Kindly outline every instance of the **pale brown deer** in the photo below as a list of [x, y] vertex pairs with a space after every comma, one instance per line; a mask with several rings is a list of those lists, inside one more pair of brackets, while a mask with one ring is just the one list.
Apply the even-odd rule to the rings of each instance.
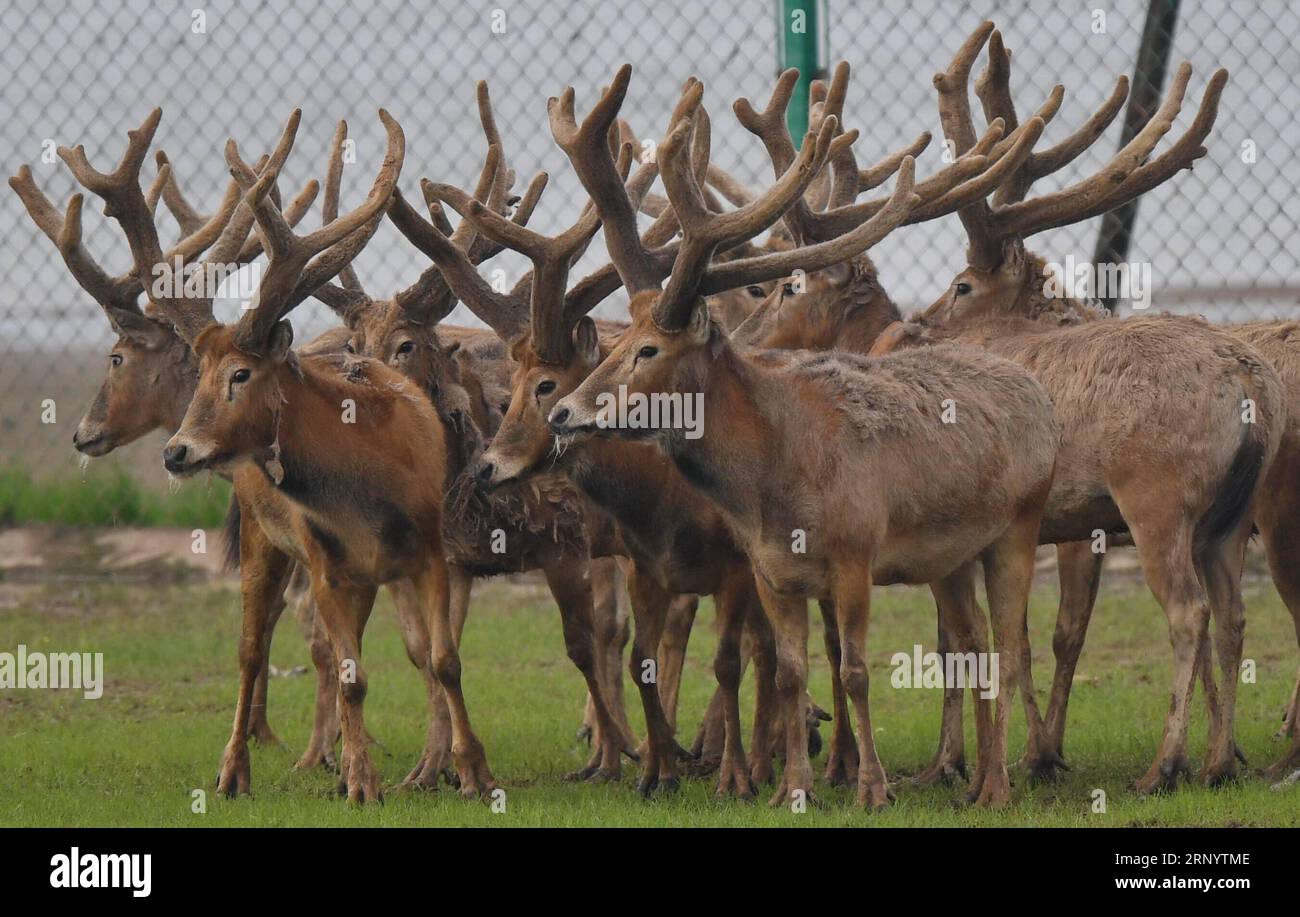
[[[198, 360], [173, 325], [148, 302], [143, 312], [138, 301], [144, 290], [135, 270], [110, 278], [81, 245], [81, 195], [74, 195], [66, 215], [60, 215], [35, 184], [28, 168], [9, 180], [36, 224], [55, 244], [78, 283], [100, 304], [119, 338], [111, 351], [106, 378], [74, 435], [74, 447], [87, 456], [103, 456], [159, 428], [173, 435], [179, 428], [198, 382]], [[267, 658], [272, 635], [287, 601], [295, 601], [308, 626], [310, 654], [317, 672], [316, 706], [311, 735], [295, 768], [336, 767], [334, 748], [340, 733], [337, 680], [331, 647], [315, 616], [306, 571], [296, 566], [285, 590], [268, 611], [263, 658]], [[146, 196], [151, 211], [162, 197], [186, 238], [166, 254], [169, 263], [193, 264], [232, 218], [251, 221], [251, 212], [239, 199], [238, 183], [232, 181], [218, 212], [202, 217], [182, 194], [172, 165], [161, 150], [156, 155], [159, 171]], [[431, 689], [434, 684], [423, 614], [410, 587], [395, 583], [390, 587], [406, 652]], [[249, 738], [261, 744], [281, 744], [267, 720], [268, 670], [265, 666], [257, 677], [247, 727]], [[334, 139], [324, 198], [324, 213], [336, 215], [346, 126], [341, 123]], [[233, 499], [224, 527], [226, 567], [232, 570], [238, 567], [240, 516], [238, 500]], [[304, 217], [321, 187], [311, 180], [286, 208], [285, 219], [293, 227]], [[343, 351], [347, 337], [333, 328], [298, 350], [300, 355]], [[249, 264], [263, 252], [260, 238], [252, 235], [230, 262], [230, 266]], [[434, 718], [421, 763], [430, 757], [429, 749], [445, 745], [445, 724]], [[425, 773], [419, 762], [412, 775]], [[260, 173], [266, 157], [255, 168]]]
[[[709, 210], [684, 151], [703, 85], [690, 83], [658, 154], [666, 189], [684, 233], [665, 288], [660, 289], [654, 253], [646, 251], [603, 170], [578, 167], [579, 175], [601, 211], [607, 245], [631, 295], [632, 327], [585, 381], [549, 411], [549, 424], [560, 437], [595, 434], [647, 439], [668, 455], [695, 491], [721, 510], [754, 566], [757, 590], [777, 633], [778, 690], [786, 710], [786, 769], [774, 805], [812, 791], [803, 718], [790, 715], [806, 687], [807, 598], [832, 599], [839, 625], [840, 677], [858, 719], [858, 803], [885, 806], [890, 792], [875, 749], [868, 705], [865, 642], [872, 583], [934, 582], [983, 559], [998, 646], [1003, 659], [993, 730], [981, 738], [978, 801], [994, 805], [1010, 799], [1004, 749], [1007, 709], [1013, 694], [1039, 518], [1051, 483], [1058, 434], [1046, 393], [1013, 363], [954, 347], [913, 359], [874, 361], [855, 356], [738, 351], [709, 319], [703, 294], [831, 265], [864, 250], [902, 222], [920, 201], [912, 192], [913, 159], [904, 157], [893, 197], [877, 214], [844, 235], [796, 251], [710, 264], [713, 254], [765, 230], [803, 194], [823, 164], [854, 140], [855, 133], [833, 139], [838, 119], [828, 116], [783, 176], [752, 204], [721, 216]], [[701, 397], [708, 426], [702, 437], [690, 440], [680, 428], [634, 429], [610, 423], [603, 396], [613, 392]], [[620, 102], [631, 72], [625, 65], [596, 109]], [[964, 421], [949, 425], [941, 421], [944, 397], [966, 406]], [[580, 138], [588, 162], [603, 150], [598, 138]], [[571, 94], [554, 111], [571, 112]], [[791, 548], [802, 532], [806, 554]]]
[[[1064, 434], [1056, 481], [1043, 522], [1042, 543], [1060, 544], [1092, 538], [1095, 532], [1132, 534], [1148, 584], [1166, 612], [1174, 651], [1173, 696], [1157, 758], [1137, 786], [1142, 793], [1172, 787], [1186, 771], [1188, 708], [1199, 663], [1211, 706], [1210, 748], [1200, 778], [1212, 785], [1235, 776], [1238, 752], [1233, 735], [1236, 682], [1244, 622], [1239, 580], [1255, 497], [1279, 446], [1284, 422], [1283, 390], [1259, 352], [1203, 322], [1169, 317], [1087, 322], [1088, 305], [1052, 295], [1046, 263], [1025, 250], [1024, 239], [1036, 233], [1106, 212], [1165, 180], [1206, 152], [1202, 144], [1213, 124], [1227, 71], [1215, 72], [1189, 130], [1162, 154], [1149, 158], [1180, 108], [1192, 72], [1184, 63], [1152, 120], [1098, 172], [1056, 192], [1026, 200], [1032, 182], [1062, 167], [1101, 133], [1095, 127], [1125, 89], [1123, 79], [1104, 109], [1062, 145], [1027, 159], [989, 201], [982, 200], [959, 212], [968, 235], [968, 267], [913, 326], [896, 326], [881, 336], [872, 351], [880, 353], [923, 340], [958, 340], [981, 345], [1032, 370], [1052, 396]], [[948, 69], [935, 77], [944, 132], [960, 154], [975, 138], [966, 87], [973, 62], [992, 34], [991, 65], [977, 87], [987, 117], [1015, 123], [1008, 85], [1009, 59], [991, 23], [984, 23], [963, 46]], [[1061, 764], [1059, 736], [1064, 722], [1064, 696], [1043, 725], [1031, 703], [1029, 768], [1049, 773]], [[1090, 609], [1100, 558], [1087, 558], [1076, 545], [1065, 570], [1082, 581], [1070, 600]], [[1208, 623], [1212, 612], [1223, 687], [1219, 695], [1210, 670]], [[1064, 644], [1058, 629], [1058, 660]]]
[[[1291, 322], [1258, 322], [1224, 327], [1225, 332], [1255, 348], [1275, 371], [1284, 385], [1287, 410], [1279, 450], [1260, 486], [1273, 497], [1259, 503], [1253, 520], [1261, 535], [1273, 578], [1298, 628], [1300, 624], [1300, 575], [1292, 556], [1300, 522], [1288, 502], [1300, 488], [1300, 338]], [[1059, 762], [1063, 760], [1063, 740], [1069, 692], [1095, 599], [1103, 556], [1083, 544], [1061, 545], [1059, 556], [1062, 596], [1054, 645], [1058, 662], [1046, 719], [1046, 739]], [[1018, 285], [1012, 271], [983, 272], [960, 303], [955, 298], [949, 315], [974, 315], [998, 313], [1057, 322], [1064, 306], [1061, 299], [1045, 300], [1022, 281]], [[1212, 127], [1218, 92], [1227, 73], [1212, 80], [1198, 117], [1190, 131], [1144, 174], [1140, 184], [1131, 178], [1099, 206], [1107, 210], [1164, 181], [1205, 153], [1202, 143]], [[989, 65], [975, 87], [988, 117], [1015, 117], [1010, 88], [1010, 56], [996, 31], [989, 40]], [[1051, 150], [1034, 156], [994, 200], [995, 206], [1021, 201], [1035, 178], [1060, 168]], [[1064, 312], [1073, 320], [1092, 321], [1108, 313], [1065, 301]], [[1294, 746], [1269, 772], [1279, 777], [1300, 765], [1300, 745]], [[1117, 109], [1126, 92], [1122, 77], [1102, 112]], [[1293, 693], [1284, 728], [1293, 735], [1299, 691]], [[1104, 126], [1098, 114], [1084, 127], [1095, 136]], [[1205, 685], [1214, 697], [1211, 679]], [[1176, 109], [1162, 113], [1168, 118]]]

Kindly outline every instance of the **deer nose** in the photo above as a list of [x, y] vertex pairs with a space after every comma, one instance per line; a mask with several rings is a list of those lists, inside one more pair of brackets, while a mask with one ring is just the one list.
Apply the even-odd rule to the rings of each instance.
[[165, 447], [163, 454], [164, 464], [166, 469], [173, 472], [182, 470], [184, 468], [187, 451], [187, 446], [182, 444]]
[[549, 425], [554, 432], [561, 432], [571, 416], [571, 411], [566, 407], [557, 407], [551, 414], [548, 420]]
[[492, 462], [481, 462], [475, 473], [475, 478], [480, 485], [486, 485], [490, 483], [495, 472], [495, 466]]

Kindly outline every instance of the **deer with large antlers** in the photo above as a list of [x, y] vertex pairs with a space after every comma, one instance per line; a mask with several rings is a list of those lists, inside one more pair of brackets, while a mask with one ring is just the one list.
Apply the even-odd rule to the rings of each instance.
[[[631, 75], [626, 65], [566, 149], [601, 215], [610, 254], [631, 295], [632, 326], [581, 385], [551, 407], [547, 422], [561, 438], [595, 433], [648, 440], [665, 453], [695, 491], [719, 509], [754, 566], [756, 588], [777, 636], [777, 688], [785, 711], [786, 768], [773, 804], [813, 791], [803, 717], [791, 715], [806, 686], [807, 598], [831, 600], [838, 624], [841, 682], [858, 718], [858, 801], [876, 808], [887, 804], [890, 791], [875, 749], [868, 705], [865, 642], [872, 584], [941, 580], [979, 559], [984, 561], [997, 645], [1004, 658], [993, 728], [981, 738], [978, 801], [992, 805], [1008, 801], [1010, 788], [1005, 761], [1006, 706], [1013, 694], [1039, 518], [1052, 478], [1057, 431], [1045, 393], [1022, 369], [974, 351], [954, 347], [917, 359], [866, 360], [857, 356], [738, 351], [710, 320], [704, 295], [831, 265], [868, 248], [903, 221], [920, 201], [913, 193], [913, 160], [902, 158], [894, 194], [880, 211], [848, 232], [802, 249], [711, 263], [715, 253], [754, 237], [780, 218], [807, 189], [824, 164], [854, 141], [856, 131], [836, 138], [838, 120], [828, 116], [773, 187], [744, 207], [721, 215], [708, 208], [686, 149], [704, 86], [690, 81], [657, 158], [683, 238], [667, 255], [645, 249], [601, 140], [602, 122], [621, 102]], [[703, 436], [689, 439], [680, 428], [635, 429], [612, 422], [602, 403], [612, 393], [700, 395], [708, 424]], [[944, 399], [966, 407], [959, 423], [943, 424]], [[552, 112], [570, 116], [573, 98], [568, 92]], [[670, 260], [667, 287], [660, 287], [664, 260]]]
[[[267, 612], [294, 559], [311, 569], [312, 592], [339, 669], [344, 743], [342, 788], [355, 802], [380, 798], [379, 778], [369, 758], [362, 709], [367, 684], [360, 658], [360, 639], [378, 585], [404, 577], [412, 580], [429, 625], [435, 673], [452, 709], [453, 751], [463, 794], [483, 793], [495, 786], [481, 746], [472, 731], [460, 687], [460, 666], [449, 622], [448, 574], [441, 546], [442, 495], [447, 461], [443, 423], [427, 399], [389, 369], [365, 360], [343, 374], [338, 355], [302, 357], [291, 350], [292, 331], [284, 315], [346, 266], [374, 232], [399, 174], [404, 153], [402, 128], [381, 110], [388, 137], [387, 155], [369, 195], [360, 207], [305, 236], [295, 234], [269, 192], [292, 147], [300, 115], [295, 111], [261, 175], [245, 164], [231, 140], [226, 155], [247, 207], [228, 222], [203, 264], [221, 264], [235, 255], [255, 220], [270, 261], [258, 287], [256, 303], [235, 325], [219, 325], [211, 313], [211, 295], [192, 297], [146, 291], [199, 357], [199, 383], [182, 424], [164, 451], [164, 462], [174, 475], [224, 469], [232, 472], [241, 509], [240, 556], [245, 623], [240, 655], [240, 702], [218, 781], [222, 791], [246, 790], [250, 779], [244, 731], [254, 682], [260, 669]], [[157, 111], [131, 136], [124, 162], [110, 175], [93, 170], [81, 148], [59, 151], [80, 182], [106, 200], [106, 213], [122, 224], [140, 277], [165, 276], [172, 268], [164, 261], [151, 214], [137, 177], [160, 116]], [[355, 422], [342, 422], [351, 406]]]
[[[1199, 666], [1211, 709], [1210, 748], [1200, 777], [1211, 785], [1235, 776], [1234, 706], [1244, 620], [1239, 583], [1256, 494], [1280, 445], [1284, 405], [1281, 384], [1258, 351], [1201, 321], [1168, 317], [1089, 322], [1089, 305], [1050, 293], [1052, 277], [1043, 260], [1025, 251], [1026, 237], [1111, 210], [1165, 180], [1206, 152], [1202, 144], [1213, 124], [1227, 71], [1214, 73], [1189, 131], [1159, 156], [1151, 155], [1178, 112], [1192, 72], [1184, 63], [1156, 115], [1099, 171], [1056, 192], [1027, 199], [1032, 182], [1062, 168], [1098, 137], [1127, 93], [1123, 77], [1104, 106], [1063, 143], [1025, 159], [994, 195], [958, 211], [968, 235], [967, 268], [914, 325], [896, 325], [881, 336], [872, 350], [878, 354], [921, 341], [956, 340], [979, 344], [1030, 369], [1051, 394], [1064, 433], [1056, 480], [1043, 521], [1042, 542], [1057, 545], [1093, 538], [1096, 531], [1132, 534], [1147, 582], [1167, 615], [1175, 663], [1173, 696], [1160, 749], [1137, 789], [1144, 792], [1173, 786], [1186, 770], [1187, 711]], [[991, 23], [983, 23], [961, 48], [947, 70], [935, 76], [943, 131], [959, 154], [970, 148], [975, 136], [967, 93], [970, 69], [986, 42], [990, 45], [990, 64], [976, 86], [987, 118], [1016, 123], [1008, 85], [1010, 59]], [[1060, 765], [1065, 703], [1082, 630], [1057, 627], [1058, 671], [1046, 724], [1031, 710], [1029, 768], [1048, 775]], [[1061, 620], [1068, 623], [1090, 613], [1101, 557], [1076, 544], [1065, 550]], [[1220, 695], [1212, 677], [1207, 623], [1212, 613], [1223, 684]], [[1047, 106], [1059, 106], [1062, 90], [1057, 86]]]
[[[197, 382], [197, 362], [190, 348], [176, 333], [174, 327], [150, 308], [139, 307], [144, 287], [134, 270], [113, 277], [103, 270], [81, 243], [82, 195], [74, 195], [65, 214], [60, 214], [38, 187], [26, 166], [8, 181], [23, 202], [31, 218], [56, 247], [75, 280], [101, 306], [117, 338], [109, 355], [107, 375], [73, 435], [74, 448], [88, 457], [101, 457], [160, 428], [172, 433], [179, 427]], [[159, 172], [145, 197], [152, 212], [161, 197], [176, 218], [185, 238], [165, 254], [169, 262], [190, 263], [216, 240], [221, 228], [231, 218], [238, 203], [238, 186], [233, 180], [217, 211], [202, 217], [181, 194], [172, 164], [161, 151], [157, 153]], [[258, 677], [248, 728], [250, 737], [262, 744], [280, 744], [267, 719], [267, 674], [265, 670]], [[299, 223], [319, 191], [319, 184], [311, 180], [284, 211], [290, 226]], [[260, 239], [249, 238], [230, 266], [248, 264], [261, 253]], [[343, 345], [337, 335], [326, 333], [307, 347], [328, 350]], [[272, 610], [266, 640], [285, 605], [282, 600]], [[233, 503], [229, 522], [238, 523], [237, 503]], [[303, 590], [296, 589], [297, 598], [304, 599]], [[328, 707], [336, 707], [331, 693]]]
[[[883, 286], [870, 252], [864, 252], [777, 285], [731, 335], [732, 344], [773, 348], [836, 350], [865, 354], [882, 330], [903, 317]], [[851, 147], [846, 147], [821, 171], [821, 193], [796, 200], [784, 218], [784, 235], [793, 244], [809, 245], [832, 238], [871, 218], [888, 204], [888, 197], [859, 202], [858, 197], [883, 183], [900, 168], [904, 157], [918, 157], [930, 143], [928, 132], [867, 168], [860, 168]], [[940, 218], [989, 193], [1028, 155], [1042, 128], [1041, 119], [1032, 119], [1004, 138], [1004, 123], [996, 119], [978, 143], [939, 172], [914, 186], [921, 203], [908, 216], [905, 225]], [[964, 576], [931, 585], [939, 613], [939, 653], [946, 653], [961, 645], [975, 653], [987, 652], [987, 640], [975, 594], [975, 569], [969, 568]], [[736, 103], [736, 113], [742, 125], [764, 143], [777, 178], [795, 161], [795, 147], [784, 118], [799, 73], [791, 69], [782, 74], [765, 109], [759, 113], [745, 98]], [[913, 780], [927, 785], [955, 774], [966, 775], [965, 744], [961, 723], [962, 687], [949, 684], [944, 691], [944, 727], [934, 761]], [[809, 102], [815, 129], [831, 114], [843, 124], [850, 65], [841, 60], [829, 84], [814, 81]], [[856, 750], [840, 742], [831, 744], [850, 756], [844, 767], [856, 768]], [[978, 715], [987, 716], [987, 704], [972, 689]], [[834, 627], [834, 608], [827, 608], [826, 617]]]
[[[81, 245], [81, 195], [74, 196], [65, 215], [61, 217], [24, 167], [10, 182], [35, 222], [54, 243], [77, 282], [100, 304], [118, 337], [110, 356], [107, 376], [74, 435], [74, 447], [87, 456], [103, 456], [159, 428], [173, 435], [180, 427], [198, 382], [198, 361], [189, 345], [149, 301], [142, 312], [138, 300], [144, 289], [135, 270], [110, 278]], [[263, 659], [268, 658], [270, 639], [290, 595], [311, 625], [310, 655], [317, 672], [316, 706], [311, 735], [295, 768], [335, 767], [334, 745], [340, 734], [337, 677], [333, 651], [310, 598], [309, 578], [301, 567], [295, 567], [285, 592], [269, 608], [264, 635]], [[161, 150], [156, 155], [159, 171], [145, 198], [152, 211], [161, 197], [186, 236], [166, 254], [168, 264], [195, 265], [203, 250], [217, 241], [219, 230], [247, 206], [239, 200], [239, 185], [233, 178], [218, 210], [204, 217], [189, 203], [179, 186], [173, 165]], [[421, 673], [432, 700], [438, 696], [423, 613], [409, 584], [403, 581], [389, 585], [407, 656]], [[268, 670], [264, 665], [256, 680], [247, 725], [247, 736], [261, 744], [280, 744], [267, 719]], [[447, 758], [433, 753], [449, 744], [447, 724], [435, 706], [424, 753], [405, 783], [423, 785], [429, 778], [427, 761]], [[334, 137], [323, 208], [327, 217], [336, 216], [346, 125], [341, 123]], [[231, 570], [238, 566], [241, 517], [238, 499], [233, 498], [224, 526], [226, 564]], [[342, 351], [347, 343], [346, 329], [331, 329], [298, 350], [299, 356]], [[311, 180], [285, 209], [286, 223], [296, 227], [321, 189], [319, 183]], [[260, 236], [250, 236], [227, 267], [249, 264], [263, 252]], [[259, 175], [268, 157], [263, 157], [254, 168]]]

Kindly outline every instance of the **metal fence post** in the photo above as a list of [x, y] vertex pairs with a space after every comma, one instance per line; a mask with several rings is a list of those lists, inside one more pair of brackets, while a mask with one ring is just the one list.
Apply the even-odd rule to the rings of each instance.
[[[1120, 143], [1121, 149], [1145, 126], [1159, 106], [1178, 16], [1179, 0], [1150, 0], [1134, 71]], [[1104, 214], [1094, 255], [1094, 264], [1113, 264], [1125, 261], [1130, 247], [1132, 229], [1140, 197]], [[1116, 303], [1115, 296], [1101, 298], [1107, 309], [1114, 311]]]
[[819, 59], [818, 24], [818, 0], [781, 0], [779, 7], [780, 22], [778, 28], [781, 69], [797, 68], [800, 76], [787, 112], [787, 125], [797, 147], [801, 145], [809, 124], [809, 88], [812, 81], [823, 76], [823, 68]]

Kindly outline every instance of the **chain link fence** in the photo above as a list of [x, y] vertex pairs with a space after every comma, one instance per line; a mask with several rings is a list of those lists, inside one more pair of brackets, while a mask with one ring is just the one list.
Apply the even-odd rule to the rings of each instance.
[[[357, 157], [344, 174], [343, 205], [360, 202], [384, 148], [376, 108], [387, 107], [406, 129], [407, 157], [401, 184], [412, 195], [421, 176], [469, 186], [485, 153], [474, 107], [474, 80], [488, 79], [507, 154], [523, 182], [538, 169], [553, 177], [534, 223], [550, 232], [572, 221], [584, 199], [567, 162], [549, 138], [545, 100], [572, 83], [584, 111], [621, 62], [636, 68], [624, 114], [641, 137], [658, 137], [687, 74], [703, 78], [714, 118], [714, 160], [755, 187], [771, 179], [767, 156], [727, 111], [738, 96], [765, 102], [778, 70], [779, 3], [720, 0], [711, 3], [505, 2], [403, 2], [186, 3], [0, 0], [5, 81], [0, 82], [0, 137], [9, 175], [27, 162], [45, 193], [61, 205], [76, 188], [53, 147], [84, 143], [93, 164], [109, 168], [124, 150], [125, 136], [156, 105], [165, 113], [154, 147], [167, 150], [185, 193], [202, 209], [214, 208], [228, 179], [221, 148], [234, 135], [247, 155], [270, 149], [292, 107], [303, 108], [303, 127], [281, 186], [289, 193], [322, 172], [336, 119], [347, 118]], [[1298, 296], [1300, 148], [1300, 10], [1284, 0], [1247, 4], [1206, 0], [1180, 5], [1169, 66], [1189, 59], [1195, 72], [1174, 136], [1188, 126], [1209, 75], [1220, 65], [1231, 71], [1207, 157], [1141, 200], [1128, 260], [1151, 264], [1155, 305], [1226, 321], [1295, 314]], [[927, 129], [941, 139], [931, 80], [981, 18], [996, 20], [1014, 54], [1013, 91], [1022, 116], [1036, 109], [1057, 81], [1067, 87], [1066, 101], [1040, 145], [1062, 139], [1102, 102], [1119, 73], [1132, 75], [1147, 14], [1147, 0], [1060, 4], [1057, 0], [874, 0], [870, 3], [826, 0], [818, 25], [825, 62], [847, 59], [855, 69], [845, 119], [863, 133], [856, 147], [863, 163], [899, 148]], [[0, 193], [0, 397], [0, 470], [22, 469], [22, 481], [104, 476], [102, 466], [79, 471], [70, 438], [103, 375], [112, 334], [98, 307], [80, 290], [12, 192]], [[898, 232], [874, 252], [886, 287], [905, 311], [933, 300], [963, 263], [964, 239], [956, 217]], [[356, 264], [372, 296], [404, 287], [426, 264], [387, 223]], [[1031, 246], [1056, 260], [1092, 258], [1100, 219], [1043, 234]], [[123, 271], [130, 260], [119, 231], [92, 206], [87, 208], [86, 245], [109, 270]], [[162, 491], [159, 433], [102, 461]], [[1103, 164], [1119, 145], [1122, 117], [1066, 173], [1043, 180], [1049, 191]], [[292, 316], [300, 341], [334, 324], [328, 311], [313, 301]], [[943, 166], [938, 138], [917, 162], [920, 177]], [[164, 242], [179, 233], [168, 214], [160, 217]], [[505, 255], [499, 263], [513, 277], [524, 265]], [[601, 309], [616, 316], [624, 302], [616, 297]], [[230, 299], [216, 303], [219, 317], [237, 308]], [[449, 321], [474, 322], [462, 306]]]

